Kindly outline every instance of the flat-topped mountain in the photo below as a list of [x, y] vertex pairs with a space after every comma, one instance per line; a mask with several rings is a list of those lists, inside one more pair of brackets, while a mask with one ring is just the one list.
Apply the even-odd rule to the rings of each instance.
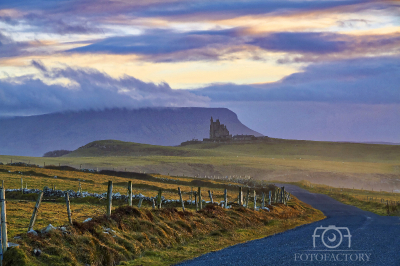
[[244, 134], [262, 136], [261, 134], [250, 129], [241, 123], [235, 113], [225, 108], [194, 108], [148, 108], [132, 110], [122, 109], [116, 109], [100, 111], [88, 111], [57, 113], [24, 117], [0, 118], [0, 155], [42, 156], [46, 152], [54, 150], [74, 150], [92, 141], [110, 139], [140, 143], [169, 146], [178, 145], [182, 142], [195, 138], [200, 139], [209, 137], [210, 123], [211, 116], [220, 119], [227, 127], [232, 134]]

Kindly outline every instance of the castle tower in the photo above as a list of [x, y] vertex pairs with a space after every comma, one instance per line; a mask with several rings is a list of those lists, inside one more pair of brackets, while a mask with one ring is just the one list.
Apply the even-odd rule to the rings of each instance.
[[210, 123], [210, 130], [209, 139], [215, 140], [216, 139], [227, 139], [231, 138], [231, 135], [229, 135], [229, 132], [225, 125], [220, 123], [219, 119], [218, 119], [214, 122], [212, 117], [211, 116]]
[[210, 125], [210, 131], [209, 138], [212, 139], [214, 138], [214, 124], [213, 119], [211, 116]]

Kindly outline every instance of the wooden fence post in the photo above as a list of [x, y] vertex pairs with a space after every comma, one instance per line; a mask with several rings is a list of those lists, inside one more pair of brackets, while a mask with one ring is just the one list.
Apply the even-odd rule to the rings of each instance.
[[43, 196], [43, 191], [39, 193], [36, 204], [34, 208], [33, 212], [28, 229], [28, 231], [32, 230], [35, 223], [40, 206]]
[[109, 219], [111, 215], [112, 203], [112, 197], [113, 183], [112, 181], [108, 181], [108, 185], [107, 200], [107, 216]]
[[72, 220], [70, 206], [69, 194], [70, 193], [66, 192], [65, 197], [67, 209], [68, 218], [69, 224], [73, 225], [72, 224]]
[[159, 206], [157, 206], [160, 210], [162, 206], [162, 189], [159, 189], [158, 195], [157, 198], [157, 205]]
[[202, 208], [202, 200], [201, 191], [201, 187], [198, 187], [198, 198], [200, 211]]
[[132, 206], [132, 181], [128, 181], [128, 202], [129, 206]]
[[82, 191], [81, 182], [79, 182], [79, 191], [82, 195]]
[[243, 200], [242, 187], [239, 187], [239, 192], [238, 203], [241, 207], [243, 203]]
[[246, 208], [250, 207], [249, 206], [249, 202], [250, 188], [248, 188], [246, 198]]
[[155, 209], [155, 199], [153, 197], [152, 202], [152, 209]]
[[198, 203], [197, 196], [197, 192], [194, 192], [195, 200], [195, 208], [197, 212], [198, 210]]
[[179, 186], [178, 188], [178, 192], [180, 199], [180, 200], [182, 207], [183, 211], [185, 211], [184, 203], [183, 200], [181, 190]]
[[21, 190], [22, 194], [24, 194], [23, 181], [22, 177], [21, 179]]
[[265, 194], [266, 193], [262, 192], [262, 203], [261, 208], [264, 208], [265, 206]]
[[280, 203], [280, 188], [278, 188], [276, 192], [276, 203]]
[[144, 199], [143, 197], [140, 197], [138, 205], [138, 208], [140, 208]]
[[256, 210], [257, 206], [257, 199], [256, 190], [254, 190], [253, 194], [254, 192], [254, 205], [253, 209]]
[[213, 204], [213, 199], [212, 194], [210, 189], [209, 191], [208, 191], [211, 203]]
[[190, 198], [191, 204], [193, 204], [193, 187], [191, 187], [191, 191]]
[[228, 206], [227, 203], [228, 205], [227, 193], [227, 189], [225, 189], [224, 192], [224, 207], [225, 209], [229, 207]]
[[1, 238], [3, 254], [4, 257], [4, 254], [7, 250], [8, 237], [7, 236], [7, 228], [6, 209], [5, 192], [5, 188], [3, 187], [0, 191], [1, 210]]

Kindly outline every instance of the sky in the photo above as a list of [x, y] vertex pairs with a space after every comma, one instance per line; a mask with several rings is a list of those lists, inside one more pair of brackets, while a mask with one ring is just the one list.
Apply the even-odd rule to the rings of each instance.
[[0, 2], [0, 116], [25, 116], [72, 110], [102, 109], [119, 107], [130, 108], [155, 107], [226, 107], [237, 113], [241, 122], [254, 130], [270, 137], [314, 140], [400, 143], [400, 1], [313, 0], [303, 1], [262, 0], [224, 1], [138, 0], [134, 1], [74, 0], [36, 0], [30, 1], [14, 0]]

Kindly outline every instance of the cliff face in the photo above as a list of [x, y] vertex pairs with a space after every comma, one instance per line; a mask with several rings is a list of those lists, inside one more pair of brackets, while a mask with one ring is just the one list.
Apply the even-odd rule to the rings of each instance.
[[97, 140], [111, 139], [158, 145], [178, 145], [182, 142], [195, 138], [200, 139], [209, 137], [210, 117], [217, 118], [226, 125], [231, 134], [251, 134], [257, 136], [262, 135], [248, 128], [239, 121], [235, 113], [225, 108], [147, 108], [135, 110], [116, 109], [101, 111], [89, 111], [58, 113], [24, 117], [0, 118], [0, 155], [42, 156], [46, 152], [54, 150], [73, 150], [90, 142]]

